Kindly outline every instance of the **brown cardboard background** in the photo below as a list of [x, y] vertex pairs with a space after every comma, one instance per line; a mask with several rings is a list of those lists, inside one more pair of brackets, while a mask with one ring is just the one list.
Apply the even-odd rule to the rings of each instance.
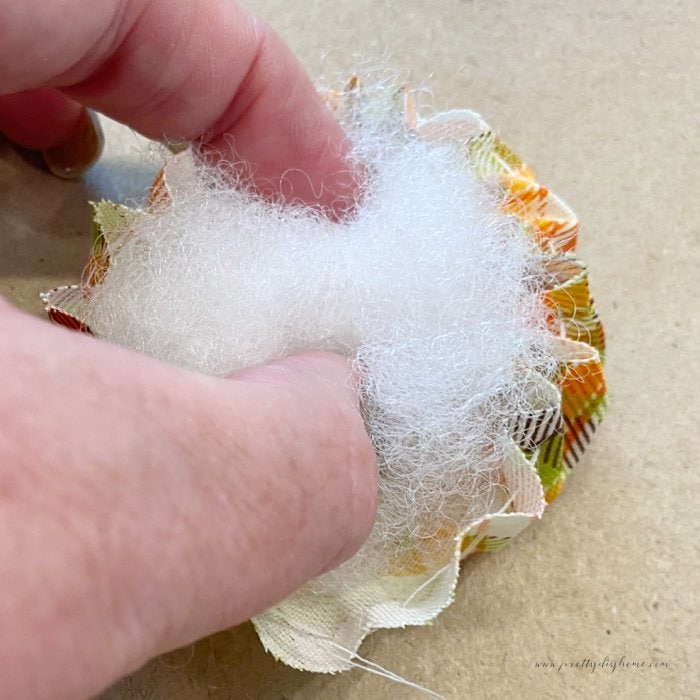
[[[353, 69], [360, 59], [384, 57], [415, 84], [429, 86], [435, 106], [478, 110], [535, 169], [540, 177], [572, 205], [584, 224], [579, 251], [592, 270], [592, 287], [608, 331], [611, 410], [588, 455], [546, 517], [503, 552], [467, 562], [454, 605], [430, 627], [376, 633], [361, 648], [362, 655], [449, 698], [698, 697], [698, 691], [697, 566], [698, 412], [700, 323], [695, 300], [700, 252], [698, 189], [698, 6], [692, 2], [490, 2], [475, 0], [398, 1], [262, 0], [246, 3], [277, 28], [315, 76], [321, 73], [333, 80]], [[358, 671], [332, 677], [305, 674], [286, 668], [264, 653], [249, 624], [157, 660], [104, 693], [104, 700], [135, 698], [182, 699], [418, 698], [406, 688]], [[38, 291], [78, 279], [89, 247], [89, 183], [66, 183], [43, 174], [0, 141], [0, 291], [23, 308], [39, 313]], [[536, 661], [568, 662], [606, 657], [664, 661], [669, 668], [600, 671], [535, 669]]]

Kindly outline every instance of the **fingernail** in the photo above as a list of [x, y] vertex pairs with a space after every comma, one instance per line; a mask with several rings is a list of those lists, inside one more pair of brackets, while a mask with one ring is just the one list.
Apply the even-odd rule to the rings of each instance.
[[102, 152], [104, 144], [104, 138], [102, 130], [96, 115], [85, 108], [81, 114], [75, 127], [69, 138], [60, 145], [43, 151], [42, 155], [45, 162], [52, 174], [63, 179], [73, 179], [79, 177], [98, 160]]

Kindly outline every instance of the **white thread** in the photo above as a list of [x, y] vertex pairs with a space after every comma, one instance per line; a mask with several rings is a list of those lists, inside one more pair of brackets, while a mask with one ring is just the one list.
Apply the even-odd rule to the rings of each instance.
[[341, 658], [349, 663], [351, 667], [366, 671], [394, 682], [411, 688], [423, 695], [438, 700], [447, 700], [443, 696], [429, 689], [392, 672], [376, 663], [370, 661], [334, 642], [329, 640], [330, 645], [339, 649], [346, 653]]

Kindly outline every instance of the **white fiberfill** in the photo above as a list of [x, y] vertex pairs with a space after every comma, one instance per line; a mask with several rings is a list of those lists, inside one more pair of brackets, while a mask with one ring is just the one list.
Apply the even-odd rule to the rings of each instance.
[[461, 144], [424, 142], [390, 109], [344, 123], [355, 146], [353, 156], [367, 168], [367, 185], [355, 215], [337, 224], [312, 211], [267, 203], [244, 189], [232, 190], [230, 184], [186, 154], [176, 157], [168, 171], [172, 200], [153, 216], [142, 216], [111, 252], [111, 266], [102, 284], [94, 290], [87, 321], [95, 334], [182, 366], [219, 376], [305, 350], [334, 350], [351, 358], [360, 370], [362, 406], [380, 465], [380, 497], [377, 523], [367, 546], [341, 570], [343, 576], [383, 572], [402, 553], [449, 531], [460, 532], [472, 520], [504, 503], [496, 476], [510, 440], [508, 422], [514, 414], [532, 412], [532, 370], [549, 375], [554, 366], [539, 297], [544, 277], [536, 252], [517, 222], [499, 212], [498, 188], [475, 179]]

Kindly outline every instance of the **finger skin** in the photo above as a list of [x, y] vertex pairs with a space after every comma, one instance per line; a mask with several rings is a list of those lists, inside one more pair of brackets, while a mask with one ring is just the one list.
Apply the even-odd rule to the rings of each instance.
[[103, 342], [42, 323], [4, 306], [0, 311], [0, 371], [5, 379], [0, 398], [0, 623], [0, 682], [5, 697], [38, 698], [87, 697], [161, 652], [242, 621], [273, 604], [307, 580], [353, 554], [370, 531], [375, 506], [376, 473], [373, 452], [362, 423], [348, 367], [340, 357], [323, 353], [303, 355], [226, 380], [189, 373]]
[[[0, 0], [0, 66], [0, 94], [20, 93], [42, 87], [58, 88], [66, 97], [101, 111], [153, 138], [200, 140], [204, 147], [230, 160], [250, 163], [241, 169], [263, 193], [323, 206], [337, 212], [347, 208], [354, 199], [358, 178], [345, 159], [350, 148], [340, 127], [320, 99], [297, 59], [269, 27], [229, 0], [89, 0]], [[24, 133], [25, 144], [38, 136]], [[58, 122], [63, 119], [60, 106], [56, 106]], [[4, 107], [0, 100], [0, 125]]]

